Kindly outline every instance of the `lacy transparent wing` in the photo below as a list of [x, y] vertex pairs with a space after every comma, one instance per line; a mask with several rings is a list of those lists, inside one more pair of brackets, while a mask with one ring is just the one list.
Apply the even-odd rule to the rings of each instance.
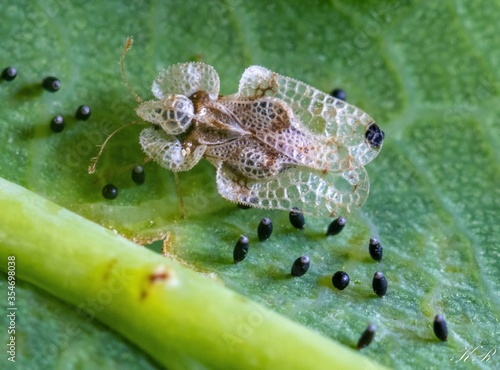
[[174, 172], [187, 171], [194, 167], [202, 157], [206, 149], [206, 145], [199, 145], [189, 152], [185, 152], [179, 139], [172, 135], [169, 135], [162, 130], [156, 130], [153, 128], [145, 128], [140, 135], [140, 144], [144, 152], [151, 158], [161, 166]]
[[192, 62], [174, 65], [160, 72], [153, 82], [152, 91], [155, 97], [161, 100], [167, 95], [172, 94], [179, 94], [189, 97], [196, 92], [201, 90], [207, 92], [211, 99], [217, 99], [219, 93], [220, 85], [219, 77], [213, 66], [198, 62]]
[[337, 172], [361, 166], [358, 162], [354, 161], [345, 147], [338, 147], [334, 139], [310, 132], [307, 128], [301, 126], [291, 108], [283, 100], [272, 97], [263, 97], [255, 100], [244, 101], [235, 99], [221, 99], [217, 102], [226, 106], [236, 118], [242, 128], [272, 148], [282, 153], [297, 163], [306, 167], [322, 171], [332, 171]]
[[277, 151], [269, 148], [261, 142], [250, 136], [244, 136], [237, 139], [218, 145], [210, 146], [206, 149], [205, 156], [208, 159], [220, 160], [233, 169], [233, 173], [243, 180], [247, 180], [268, 181], [272, 179], [285, 169], [297, 165], [291, 159]]
[[251, 181], [241, 181], [223, 161], [209, 159], [217, 169], [216, 178], [217, 187], [220, 195], [230, 201], [246, 204], [259, 208], [290, 211], [292, 207], [297, 207], [307, 214], [318, 216], [338, 216], [361, 206], [367, 198], [369, 190], [369, 182], [367, 173], [363, 167], [340, 173], [329, 172], [325, 174], [297, 167], [289, 168], [275, 178], [265, 182]]
[[162, 100], [154, 100], [142, 102], [136, 109], [137, 115], [146, 121], [159, 126], [168, 134], [173, 135], [178, 135], [187, 130], [194, 116], [194, 109], [193, 104], [190, 99], [183, 95], [170, 94], [165, 96]]
[[332, 139], [332, 144], [338, 147], [344, 147], [349, 157], [348, 161], [353, 168], [365, 165], [376, 157], [381, 148], [381, 143], [373, 146], [366, 138], [368, 127], [374, 123], [373, 119], [359, 109], [340, 100], [326, 94], [300, 81], [280, 75], [260, 66], [251, 66], [245, 70], [240, 80], [238, 94], [241, 98], [250, 98], [254, 99], [265, 96], [271, 96], [282, 100], [288, 104], [300, 121], [301, 127], [305, 127], [313, 133]]

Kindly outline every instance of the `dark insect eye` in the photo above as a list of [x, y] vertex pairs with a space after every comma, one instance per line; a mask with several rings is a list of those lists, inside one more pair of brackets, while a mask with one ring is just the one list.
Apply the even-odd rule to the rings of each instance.
[[133, 168], [131, 175], [132, 180], [137, 184], [143, 184], [145, 181], [145, 173], [143, 167], [139, 165], [138, 165]]
[[360, 349], [367, 347], [372, 341], [374, 337], [376, 326], [370, 323], [361, 335], [358, 341], [357, 348]]
[[448, 332], [446, 321], [445, 322], [444, 316], [439, 314], [435, 316], [433, 326], [434, 332], [437, 338], [441, 340], [441, 341], [445, 341], [447, 340]]
[[372, 283], [373, 290], [377, 295], [381, 297], [386, 295], [388, 286], [386, 278], [382, 272], [376, 272], [374, 275]]
[[78, 107], [78, 108], [75, 115], [78, 120], [86, 120], [90, 117], [91, 113], [91, 110], [89, 106], [85, 105], [82, 105]]
[[42, 82], [42, 85], [44, 89], [50, 92], [55, 92], [59, 90], [61, 86], [61, 84], [60, 80], [55, 77], [51, 76], [48, 76], [50, 77], [46, 77]]
[[307, 255], [303, 255], [295, 260], [292, 266], [291, 271], [292, 276], [299, 277], [304, 275], [308, 270], [310, 266], [310, 260], [308, 256]]
[[242, 235], [241, 235], [234, 248], [233, 253], [233, 259], [235, 263], [237, 263], [245, 259], [249, 249], [249, 241], [247, 237]]
[[329, 94], [333, 97], [340, 100], [345, 101], [346, 101], [346, 93], [344, 90], [340, 89], [335, 89]]
[[326, 234], [327, 236], [332, 235], [336, 235], [340, 233], [342, 231], [346, 224], [346, 222], [345, 218], [341, 217], [339, 217], [331, 222], [328, 227]]
[[270, 219], [266, 217], [267, 218], [262, 218], [258, 226], [257, 233], [258, 233], [258, 237], [260, 241], [264, 241], [268, 239], [271, 235], [273, 230], [273, 226], [271, 221]]
[[298, 229], [304, 229], [305, 223], [305, 219], [303, 214], [297, 207], [293, 207], [290, 212], [289, 215], [289, 219], [292, 226]]
[[369, 244], [369, 252], [371, 257], [376, 261], [381, 261], [383, 253], [383, 248], [378, 239], [376, 238], [371, 238]]
[[366, 139], [370, 144], [370, 145], [374, 147], [378, 147], [383, 144], [382, 143], [385, 136], [384, 132], [380, 130], [380, 128], [374, 123], [373, 123], [369, 125], [365, 134]]
[[61, 115], [57, 115], [51, 120], [50, 125], [51, 130], [56, 133], [62, 132], [65, 126], [65, 125], [63, 117]]
[[118, 194], [118, 190], [117, 187], [112, 184], [108, 184], [103, 187], [102, 192], [103, 197], [111, 200], [116, 198]]
[[3, 69], [3, 70], [1, 75], [3, 80], [7, 81], [11, 81], [15, 79], [17, 75], [17, 71], [15, 67], [10, 66]]
[[348, 274], [343, 271], [338, 271], [332, 275], [332, 282], [335, 288], [340, 289], [338, 290], [343, 290], [349, 285], [350, 279]]

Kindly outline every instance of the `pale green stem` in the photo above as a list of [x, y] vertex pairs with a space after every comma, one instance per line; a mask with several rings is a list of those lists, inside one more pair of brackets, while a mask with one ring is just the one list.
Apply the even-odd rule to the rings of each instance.
[[[0, 269], [6, 272], [8, 256], [16, 256], [16, 278], [25, 280], [74, 305], [77, 314], [89, 320], [96, 318], [125, 337], [148, 353], [159, 363], [169, 368], [308, 369], [340, 369], [344, 368], [375, 369], [381, 367], [357, 352], [332, 341], [261, 306], [213, 281], [183, 267], [55, 204], [13, 183], [0, 178]], [[77, 329], [68, 324], [68, 335], [76, 335]]]

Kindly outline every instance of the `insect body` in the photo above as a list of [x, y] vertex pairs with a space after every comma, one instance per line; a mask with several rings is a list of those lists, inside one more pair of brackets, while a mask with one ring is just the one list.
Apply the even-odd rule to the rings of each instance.
[[154, 125], [141, 131], [140, 143], [145, 153], [160, 165], [175, 172], [189, 170], [205, 157], [215, 168], [217, 187], [220, 195], [230, 201], [259, 208], [287, 210], [298, 207], [306, 214], [333, 216], [364, 203], [369, 192], [369, 179], [363, 166], [376, 157], [382, 145], [383, 133], [368, 115], [357, 108], [294, 79], [285, 77], [259, 66], [248, 67], [242, 75], [237, 94], [226, 96], [219, 96], [219, 77], [214, 68], [203, 63], [195, 62], [175, 65], [161, 72], [153, 82], [152, 91], [156, 100], [142, 102], [135, 111], [142, 119]]

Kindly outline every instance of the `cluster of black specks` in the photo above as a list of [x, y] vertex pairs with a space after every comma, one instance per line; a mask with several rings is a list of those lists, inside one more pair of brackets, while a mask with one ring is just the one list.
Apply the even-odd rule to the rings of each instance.
[[[378, 271], [373, 274], [372, 286], [374, 293], [380, 297], [384, 297], [387, 293], [388, 283], [386, 278], [382, 271]], [[242, 235], [237, 242], [233, 251], [233, 257], [234, 263], [240, 262], [246, 258], [249, 248], [249, 239]], [[294, 261], [291, 270], [292, 277], [300, 277], [306, 274], [310, 267], [310, 259], [307, 255], [303, 255]], [[446, 322], [443, 315], [436, 315], [434, 319], [433, 326], [435, 336], [442, 341], [446, 341], [448, 336], [448, 331]], [[359, 338], [357, 345], [358, 350], [370, 345], [374, 338], [376, 329], [375, 325], [370, 323], [363, 332]], [[350, 283], [350, 276], [344, 271], [337, 271], [332, 276], [331, 280], [334, 287], [341, 291], [347, 288]], [[258, 237], [260, 241], [266, 240], [270, 237], [273, 230], [272, 221], [266, 217], [261, 219], [258, 228]], [[369, 241], [369, 252], [371, 257], [376, 261], [382, 261], [383, 248], [380, 242], [377, 238], [373, 237]], [[291, 209], [289, 216], [290, 222], [296, 229], [303, 229], [305, 224], [303, 213], [297, 207]], [[342, 216], [331, 222], [327, 231], [327, 235], [337, 235], [342, 231], [347, 221]]]
[[378, 239], [376, 238], [370, 238], [369, 245], [369, 253], [372, 258], [376, 261], [381, 261], [382, 259], [383, 252], [383, 248]]
[[365, 136], [370, 145], [374, 147], [378, 147], [383, 144], [382, 143], [384, 139], [385, 135], [383, 131], [379, 128], [377, 124], [373, 123], [371, 123], [368, 127]]
[[145, 173], [143, 167], [139, 165], [137, 165], [132, 169], [131, 176], [132, 179], [135, 183], [140, 185], [144, 183], [145, 181]]
[[51, 120], [50, 125], [50, 127], [53, 132], [57, 133], [62, 132], [65, 126], [64, 120], [62, 116], [61, 115], [57, 115]]
[[[53, 92], [57, 92], [61, 87], [61, 81], [56, 77], [52, 76], [48, 76], [43, 79], [41, 85], [46, 91]], [[65, 122], [63, 116], [59, 115], [55, 115], [50, 122], [50, 128], [52, 132], [59, 133], [63, 131], [65, 127]], [[107, 184], [102, 189], [102, 194], [105, 199], [115, 199], [118, 195], [118, 188], [112, 184]], [[85, 105], [80, 105], [76, 111], [75, 116], [77, 120], [87, 120], [91, 114], [91, 110], [89, 106]], [[11, 81], [15, 79], [17, 75], [17, 71], [15, 67], [10, 66], [3, 69], [1, 73], [1, 78], [6, 81]], [[132, 178], [135, 183], [142, 184], [145, 180], [145, 175], [142, 167], [138, 166], [132, 171]]]
[[[65, 126], [65, 125], [63, 117], [60, 115], [56, 115], [51, 121], [50, 126], [51, 130], [56, 133], [62, 132]], [[77, 110], [75, 115], [77, 119], [82, 120], [87, 120], [90, 116], [90, 109], [89, 107], [85, 105], [81, 105]]]
[[349, 285], [350, 281], [349, 275], [346, 272], [342, 271], [338, 271], [333, 274], [332, 279], [332, 283], [334, 287], [340, 290], [343, 290]]
[[[137, 184], [142, 185], [145, 181], [145, 173], [143, 167], [139, 165], [137, 165], [132, 169], [131, 174], [132, 181], [133, 181]], [[115, 199], [118, 195], [118, 189], [115, 185], [111, 184], [108, 184], [103, 187], [102, 192], [103, 197], [107, 199]]]
[[433, 325], [433, 329], [436, 336], [436, 337], [442, 341], [446, 341], [447, 340], [448, 332], [447, 325], [444, 316], [440, 314], [439, 314], [435, 316]]
[[344, 90], [336, 88], [337, 89], [331, 90], [333, 91], [329, 94], [332, 96], [337, 99], [344, 101], [346, 101], [346, 93]]
[[241, 235], [234, 248], [233, 253], [233, 257], [234, 263], [237, 263], [243, 261], [246, 257], [248, 253], [249, 247], [249, 240], [246, 236], [242, 235]]
[[55, 92], [59, 90], [61, 86], [61, 83], [59, 79], [55, 77], [51, 76], [47, 76], [49, 77], [44, 78], [42, 82], [42, 85], [44, 89], [50, 92]]
[[14, 67], [10, 66], [3, 69], [1, 76], [3, 80], [7, 81], [11, 81], [15, 79], [17, 75], [17, 69]]
[[103, 187], [102, 192], [103, 197], [110, 200], [115, 199], [118, 195], [118, 191], [117, 187], [112, 184], [108, 184]]
[[304, 229], [305, 225], [305, 219], [303, 214], [297, 207], [293, 207], [290, 212], [289, 215], [289, 220], [292, 226], [300, 230]]
[[386, 278], [382, 272], [376, 272], [374, 275], [372, 282], [373, 291], [379, 296], [382, 297], [386, 295], [388, 286]]
[[258, 226], [257, 231], [258, 237], [260, 241], [264, 241], [270, 238], [271, 235], [273, 230], [273, 226], [271, 221], [269, 218], [265, 217], [266, 218], [262, 218]]
[[85, 121], [86, 120], [90, 117], [91, 113], [91, 110], [89, 106], [85, 105], [80, 105], [77, 109], [75, 115], [76, 119]]
[[291, 271], [291, 275], [295, 277], [299, 277], [304, 275], [308, 270], [310, 266], [310, 260], [308, 256], [307, 255], [303, 255], [295, 260], [292, 266]]
[[[383, 272], [378, 271], [373, 274], [372, 287], [374, 292], [378, 297], [383, 297], [387, 294], [388, 284], [387, 280]], [[306, 254], [294, 260], [291, 270], [292, 277], [300, 277], [306, 274], [310, 267], [310, 259]], [[239, 239], [234, 248], [233, 255], [234, 263], [238, 263], [246, 258], [249, 248], [249, 242], [248, 238], [242, 235]], [[446, 341], [448, 336], [447, 323], [442, 315], [436, 315], [433, 324], [433, 329], [436, 337], [442, 341]], [[375, 325], [370, 323], [362, 333], [357, 343], [357, 348], [362, 349], [370, 345], [374, 338], [376, 329]], [[334, 287], [341, 291], [345, 290], [350, 284], [350, 276], [344, 271], [336, 271], [332, 276], [331, 280]], [[372, 236], [369, 240], [369, 253], [372, 259], [379, 262], [382, 260], [383, 252], [383, 248], [378, 238]], [[258, 237], [260, 241], [266, 240], [270, 237], [273, 230], [272, 221], [266, 217], [261, 219], [258, 228]], [[298, 229], [303, 229], [305, 225], [305, 221], [303, 213], [298, 208], [293, 207], [289, 214], [289, 219], [292, 226]], [[346, 221], [343, 217], [339, 217], [330, 223], [326, 235], [338, 235], [346, 225]]]
[[367, 347], [372, 341], [374, 338], [376, 328], [374, 324], [369, 324], [363, 332], [360, 337], [357, 344], [357, 348], [360, 349]]
[[342, 217], [338, 217], [338, 218], [332, 221], [329, 225], [327, 229], [326, 235], [328, 236], [335, 235], [339, 234], [344, 228], [346, 224], [346, 219]]

